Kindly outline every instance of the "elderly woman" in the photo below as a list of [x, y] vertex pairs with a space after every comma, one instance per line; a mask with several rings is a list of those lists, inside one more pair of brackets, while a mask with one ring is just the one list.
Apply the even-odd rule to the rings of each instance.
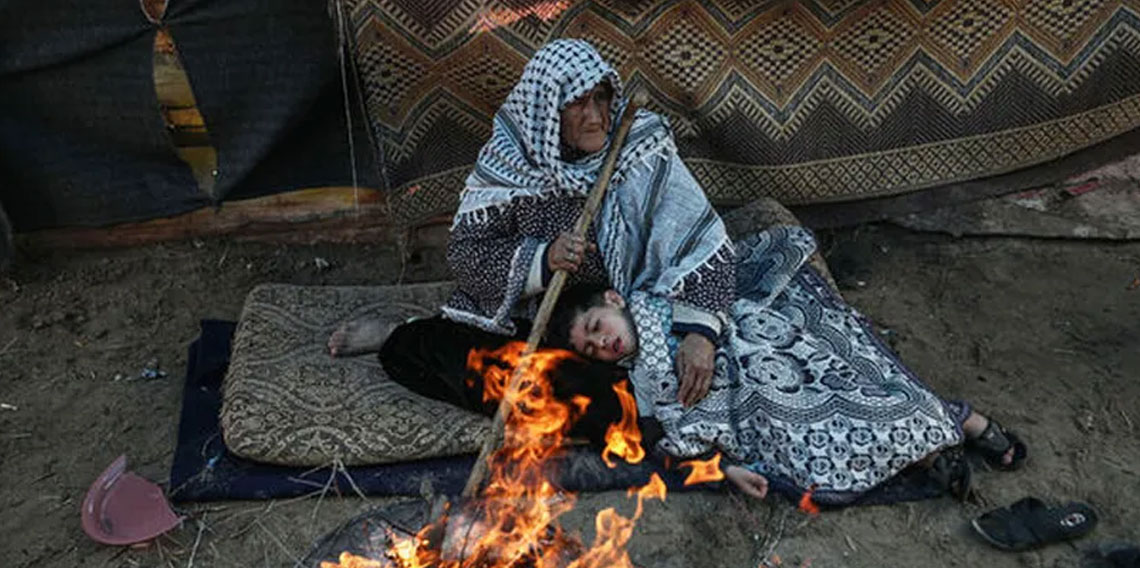
[[[442, 312], [448, 319], [506, 335], [516, 331], [510, 317], [519, 307], [531, 311], [554, 270], [565, 269], [574, 274], [572, 281], [606, 283], [618, 289], [641, 289], [671, 298], [674, 308], [673, 331], [682, 335], [679, 370], [687, 403], [694, 403], [707, 389], [723, 315], [736, 296], [733, 249], [720, 220], [678, 155], [665, 121], [659, 115], [640, 110], [619, 157], [609, 194], [587, 240], [575, 240], [567, 231], [572, 227], [597, 176], [622, 106], [620, 78], [586, 41], [561, 39], [542, 48], [527, 65], [520, 81], [495, 117], [492, 138], [484, 147], [468, 181], [452, 230], [448, 259], [460, 288]], [[621, 359], [624, 345], [607, 345]]]
[[[741, 466], [752, 454], [736, 450], [743, 447], [722, 415], [715, 424], [699, 419], [710, 411], [706, 397], [713, 380], [718, 348], [728, 343], [733, 324], [728, 315], [737, 300], [737, 256], [723, 224], [679, 156], [666, 121], [656, 114], [640, 109], [618, 158], [607, 196], [587, 238], [579, 241], [569, 233], [598, 174], [624, 104], [621, 79], [588, 42], [558, 39], [539, 50], [494, 118], [493, 132], [468, 180], [453, 225], [447, 258], [459, 286], [439, 317], [402, 326], [390, 335], [375, 322], [349, 323], [330, 338], [329, 347], [334, 356], [379, 350], [391, 377], [422, 393], [470, 407], [483, 404], [462, 376], [467, 348], [492, 346], [525, 334], [525, 326], [553, 272], [562, 268], [572, 273], [572, 283], [610, 287], [619, 297], [648, 299], [645, 308], [657, 316], [634, 334], [604, 336], [582, 349], [588, 357], [634, 367], [634, 390], [643, 415], [657, 414], [666, 433], [659, 447], [681, 458], [716, 450], [724, 452], [730, 460], [725, 472], [736, 485], [749, 494], [762, 497], [768, 484], [761, 474]], [[889, 475], [960, 439], [963, 419], [914, 382], [923, 400], [907, 418], [921, 414], [923, 428], [937, 428], [942, 435], [929, 443], [889, 449], [880, 474]], [[1013, 451], [1003, 432], [988, 427], [985, 432], [1002, 437], [999, 451]], [[724, 397], [713, 397], [717, 412], [737, 412], [723, 407]], [[775, 442], [799, 445], [799, 437]]]
[[[380, 351], [387, 338], [390, 353], [406, 352], [418, 338], [443, 334], [458, 334], [457, 343], [495, 344], [495, 339], [479, 331], [503, 337], [521, 336], [519, 327], [533, 311], [553, 272], [561, 268], [572, 272], [572, 281], [651, 290], [674, 299], [674, 331], [683, 335], [679, 370], [687, 403], [694, 403], [707, 392], [724, 312], [734, 299], [735, 280], [732, 247], [720, 220], [679, 158], [664, 118], [641, 110], [622, 150], [603, 210], [586, 240], [576, 239], [569, 234], [599, 170], [622, 106], [620, 78], [588, 42], [562, 39], [541, 48], [527, 65], [520, 80], [494, 118], [492, 138], [482, 149], [454, 220], [447, 258], [459, 288], [442, 310], [443, 320], [465, 324], [470, 328], [460, 330], [437, 319], [423, 322], [392, 337], [378, 321], [363, 320], [346, 323], [329, 338], [329, 351], [334, 357]], [[416, 376], [422, 390], [422, 360], [414, 364], [381, 355]], [[646, 242], [652, 228], [655, 235], [669, 235], [669, 241]], [[433, 396], [462, 389], [446, 387], [428, 389]]]

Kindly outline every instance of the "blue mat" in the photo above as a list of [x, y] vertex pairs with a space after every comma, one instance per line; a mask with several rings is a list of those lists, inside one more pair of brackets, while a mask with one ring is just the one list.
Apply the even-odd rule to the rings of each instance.
[[[250, 461], [231, 454], [224, 445], [219, 428], [219, 413], [222, 402], [220, 389], [229, 363], [230, 343], [235, 327], [234, 322], [203, 320], [199, 338], [190, 345], [178, 438], [170, 478], [170, 498], [176, 502], [236, 499], [265, 499], [298, 496], [322, 490], [333, 477], [330, 491], [346, 494], [354, 494], [353, 482], [365, 495], [419, 495], [422, 482], [429, 479], [435, 492], [457, 496], [461, 492], [475, 459], [474, 455], [429, 459], [412, 462], [347, 468], [348, 478], [341, 472], [333, 473], [332, 468], [305, 468], [277, 466]], [[570, 450], [555, 466], [561, 486], [570, 491], [621, 489], [644, 484], [653, 472], [660, 473], [671, 490], [683, 490], [683, 472], [663, 470], [647, 462], [637, 465], [621, 464], [612, 471], [606, 467], [595, 450], [581, 447]]]
[[[190, 345], [177, 445], [171, 470], [169, 498], [175, 502], [285, 498], [318, 492], [327, 486], [335, 494], [355, 494], [353, 485], [366, 495], [419, 496], [423, 481], [430, 481], [436, 493], [459, 495], [476, 458], [472, 455], [432, 459], [385, 465], [349, 467], [343, 472], [333, 472], [332, 468], [306, 468], [278, 466], [249, 461], [231, 454], [224, 445], [219, 426], [222, 382], [228, 367], [231, 341], [236, 324], [228, 321], [202, 320], [200, 337]], [[658, 473], [671, 491], [699, 489], [722, 489], [723, 482], [691, 487], [683, 487], [684, 472], [666, 469], [648, 459], [638, 465], [622, 464], [612, 470], [605, 466], [595, 449], [576, 446], [553, 465], [560, 485], [568, 491], [600, 491], [638, 486], [646, 483], [652, 473]], [[864, 495], [856, 504], [882, 504], [941, 496], [942, 491], [923, 474], [898, 477], [881, 487]], [[803, 491], [786, 480], [770, 479], [770, 487], [774, 493], [797, 499]]]

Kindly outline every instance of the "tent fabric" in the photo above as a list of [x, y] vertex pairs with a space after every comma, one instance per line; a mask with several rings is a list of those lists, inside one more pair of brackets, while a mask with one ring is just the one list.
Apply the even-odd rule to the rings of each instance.
[[[352, 184], [387, 189], [393, 218], [404, 225], [451, 213], [496, 110], [533, 52], [553, 38], [578, 37], [592, 41], [630, 83], [647, 88], [651, 108], [670, 117], [682, 155], [716, 206], [735, 206], [763, 196], [802, 206], [925, 193], [922, 204], [992, 193], [995, 186], [949, 192], [944, 189], [1049, 162], [1140, 129], [1140, 7], [1135, 0], [1030, 1], [1014, 5], [978, 1], [930, 0], [769, 3], [597, 0], [504, 2], [384, 0], [280, 0], [170, 0], [162, 20], [152, 24], [138, 2], [67, 5], [11, 0], [0, 4], [0, 195], [15, 231], [67, 226], [95, 226], [167, 216], [235, 199], [311, 187]], [[187, 166], [177, 158], [159, 112], [153, 77], [154, 31], [160, 24], [171, 30], [220, 161], [213, 194], [198, 189]], [[337, 49], [350, 49], [342, 70]]]
[[764, 196], [795, 206], [903, 194], [996, 175], [1046, 162], [1140, 128], [1140, 9], [1133, 0], [1028, 1], [1017, 5], [955, 0], [880, 2], [808, 0], [794, 3], [586, 0], [554, 3], [529, 0], [492, 5], [459, 0], [425, 3], [412, 0], [341, 0], [349, 9], [370, 122], [385, 155], [393, 212], [399, 218], [414, 220], [454, 211], [464, 180], [490, 130], [491, 117], [519, 77], [523, 66], [539, 47], [558, 37], [588, 39], [631, 85], [642, 85], [650, 95], [650, 108], [670, 117], [682, 156], [715, 205], [732, 206]]
[[62, 10], [58, 5], [30, 0], [11, 0], [0, 5], [0, 121], [0, 197], [17, 232], [56, 226], [144, 219], [188, 210], [209, 204], [209, 197], [200, 194], [188, 168], [174, 154], [160, 114], [152, 76], [153, 29], [135, 2], [79, 3]]
[[[333, 21], [324, 2], [292, 0], [170, 0], [165, 19], [187, 71], [219, 161], [216, 190], [219, 199], [247, 198], [301, 188], [352, 184], [354, 164], [358, 185], [381, 188], [377, 158], [369, 142], [366, 125], [348, 66], [342, 71], [337, 54], [338, 45]], [[355, 165], [349, 151], [350, 133], [355, 152]], [[351, 114], [352, 128], [346, 123], [346, 105]], [[348, 102], [341, 87], [350, 84]]]
[[[354, 85], [351, 76], [342, 77], [337, 57], [337, 40], [326, 6], [321, 2], [246, 0], [171, 0], [163, 24], [170, 28], [186, 68], [211, 139], [219, 153], [218, 182], [213, 196], [198, 189], [188, 167], [178, 158], [166, 130], [155, 91], [153, 61], [155, 27], [136, 2], [82, 3], [66, 7], [30, 0], [11, 0], [0, 5], [0, 154], [0, 196], [17, 232], [64, 226], [97, 226], [178, 214], [223, 201], [309, 187], [357, 184], [380, 187], [378, 162], [367, 136], [358, 98], [353, 93], [346, 104], [342, 84]], [[346, 107], [361, 128], [346, 127]], [[355, 145], [355, 161], [349, 153], [349, 132]]]

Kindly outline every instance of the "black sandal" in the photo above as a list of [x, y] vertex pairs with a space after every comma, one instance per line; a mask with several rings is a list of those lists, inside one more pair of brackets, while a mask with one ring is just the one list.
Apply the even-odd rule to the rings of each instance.
[[1097, 524], [1098, 516], [1091, 507], [1083, 503], [1073, 502], [1052, 508], [1035, 497], [1026, 497], [1008, 506], [990, 511], [972, 520], [972, 527], [982, 538], [997, 548], [1008, 551], [1022, 551], [1052, 543], [1077, 538], [1090, 532]]
[[[1016, 434], [1000, 425], [996, 420], [989, 418], [986, 428], [976, 437], [967, 439], [967, 446], [980, 454], [991, 467], [1006, 471], [1012, 471], [1020, 468], [1026, 459], [1028, 454], [1026, 445]], [[1008, 464], [1003, 462], [1003, 457], [1013, 447], [1012, 459]]]
[[946, 491], [959, 501], [964, 502], [971, 496], [972, 471], [969, 463], [961, 453], [950, 450], [941, 453], [935, 458], [929, 469], [929, 475], [934, 480]]

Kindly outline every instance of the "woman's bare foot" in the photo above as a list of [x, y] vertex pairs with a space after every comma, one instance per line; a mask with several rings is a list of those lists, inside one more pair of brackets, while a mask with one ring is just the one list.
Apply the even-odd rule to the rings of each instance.
[[392, 330], [392, 325], [375, 318], [364, 318], [345, 322], [329, 336], [328, 345], [329, 352], [332, 357], [351, 356], [378, 352]]
[[740, 466], [730, 465], [724, 469], [725, 476], [739, 489], [746, 494], [758, 499], [764, 499], [768, 491], [768, 480], [763, 476], [759, 474]]

